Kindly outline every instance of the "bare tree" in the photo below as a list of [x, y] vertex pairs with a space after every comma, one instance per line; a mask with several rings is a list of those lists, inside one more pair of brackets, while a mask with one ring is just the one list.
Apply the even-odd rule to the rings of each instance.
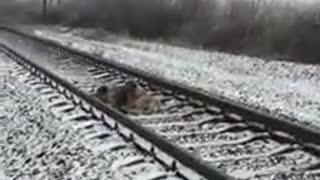
[[47, 10], [48, 6], [47, 8], [48, 4], [47, 0], [42, 0], [42, 16], [45, 21], [47, 17], [47, 12], [48, 14]]

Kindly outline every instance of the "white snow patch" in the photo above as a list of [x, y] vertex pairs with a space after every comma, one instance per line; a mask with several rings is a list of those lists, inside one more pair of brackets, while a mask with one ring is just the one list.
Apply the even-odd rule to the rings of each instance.
[[0, 180], [8, 180], [8, 178], [3, 171], [0, 165]]

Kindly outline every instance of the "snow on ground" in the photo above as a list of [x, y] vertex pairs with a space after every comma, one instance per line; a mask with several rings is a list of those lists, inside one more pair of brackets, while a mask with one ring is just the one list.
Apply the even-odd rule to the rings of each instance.
[[[0, 169], [0, 180], [8, 180], [8, 179], [2, 169]], [[0, 168], [1, 168], [1, 167], [0, 166]]]
[[[133, 67], [173, 80], [181, 82], [219, 96], [256, 108], [269, 112], [274, 115], [289, 117], [294, 120], [299, 118], [299, 122], [307, 124], [320, 125], [320, 84], [320, 65], [310, 65], [287, 62], [272, 60], [267, 60], [245, 56], [239, 56], [218, 52], [209, 52], [176, 47], [157, 43], [145, 42], [114, 35], [107, 35], [103, 34], [97, 37], [93, 31], [75, 30], [62, 33], [53, 29], [42, 28], [34, 31], [35, 34], [41, 37], [55, 40], [65, 45], [102, 56], [129, 66]], [[101, 41], [85, 39], [81, 37], [87, 37], [100, 39]]]

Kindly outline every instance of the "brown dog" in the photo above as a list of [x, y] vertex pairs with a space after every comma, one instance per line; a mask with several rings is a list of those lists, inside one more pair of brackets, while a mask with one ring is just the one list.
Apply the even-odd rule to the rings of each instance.
[[160, 101], [154, 97], [149, 94], [133, 82], [129, 82], [126, 84], [127, 90], [127, 106], [126, 104], [127, 109], [130, 113], [141, 114], [151, 114], [159, 111], [160, 109]]
[[158, 112], [160, 109], [160, 102], [156, 99], [153, 97], [149, 95], [145, 95], [138, 97], [133, 103], [129, 103], [129, 112], [136, 114], [150, 114]]
[[121, 108], [121, 107], [126, 105], [127, 99], [126, 99], [127, 97], [126, 92], [123, 86], [110, 86], [112, 87], [104, 86], [100, 86], [97, 90], [95, 96], [96, 97], [104, 103], [108, 104], [116, 108]]
[[110, 105], [116, 108], [121, 108], [130, 113], [139, 114], [149, 114], [157, 112], [160, 110], [160, 101], [150, 95], [136, 84], [135, 82], [131, 81], [129, 83], [128, 81], [125, 85], [119, 86], [114, 86], [112, 87], [102, 86], [98, 88], [96, 93], [96, 97], [105, 103]]

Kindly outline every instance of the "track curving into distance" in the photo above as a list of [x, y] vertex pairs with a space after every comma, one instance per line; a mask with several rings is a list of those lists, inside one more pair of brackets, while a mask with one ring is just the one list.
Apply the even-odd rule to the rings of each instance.
[[315, 180], [320, 179], [319, 133], [313, 129], [296, 125], [287, 120], [271, 117], [267, 115], [247, 109], [238, 105], [209, 95], [198, 93], [194, 89], [149, 75], [143, 72], [128, 68], [121, 65], [64, 47], [50, 41], [46, 41], [7, 29], [2, 29], [8, 42], [8, 46], [13, 47], [20, 53], [30, 58], [34, 63], [45, 67], [77, 88], [89, 94], [93, 92], [96, 86], [105, 83], [122, 83], [130, 79], [136, 81], [147, 90], [160, 98], [162, 103], [162, 112], [148, 116], [141, 116], [127, 115], [131, 119], [147, 129], [154, 131], [168, 141], [184, 149], [195, 157], [212, 166], [217, 168], [236, 179], [247, 180], [294, 180], [298, 179]]

